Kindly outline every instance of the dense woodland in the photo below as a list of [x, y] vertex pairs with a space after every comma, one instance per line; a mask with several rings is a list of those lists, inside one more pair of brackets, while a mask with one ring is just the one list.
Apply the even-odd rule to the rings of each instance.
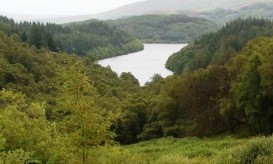
[[206, 19], [201, 18], [189, 17], [182, 15], [143, 15], [139, 16], [136, 16], [114, 20], [109, 21], [109, 23], [114, 25], [132, 34], [146, 43], [186, 43], [194, 40], [207, 33], [216, 31], [219, 28], [216, 24]]
[[166, 63], [166, 67], [171, 70], [178, 74], [185, 72], [190, 71], [196, 70], [200, 68], [205, 68], [209, 65], [221, 65], [225, 63], [243, 49], [246, 44], [252, 39], [259, 37], [266, 36], [270, 37], [273, 36], [273, 32], [272, 30], [273, 24], [270, 20], [252, 18], [244, 19], [238, 19], [229, 23], [218, 31], [217, 32], [204, 35], [199, 39], [185, 48], [171, 56]]
[[[198, 50], [192, 49], [191, 60], [184, 59], [189, 62], [202, 53], [211, 54], [206, 63], [191, 67], [190, 71], [182, 69], [179, 75], [170, 76], [165, 79], [158, 75], [154, 75], [153, 80], [141, 88], [137, 80], [131, 73], [124, 73], [119, 76], [108, 68], [104, 68], [96, 64], [88, 57], [79, 57], [75, 55], [58, 52], [53, 52], [45, 48], [40, 49], [23, 41], [21, 35], [11, 33], [9, 37], [6, 32], [0, 32], [0, 154], [0, 163], [101, 163], [97, 159], [102, 156], [106, 160], [118, 158], [111, 146], [117, 144], [130, 144], [142, 141], [170, 136], [178, 138], [190, 136], [203, 137], [208, 137], [220, 135], [233, 135], [237, 137], [247, 137], [259, 135], [272, 135], [273, 129], [273, 93], [273, 53], [272, 22], [266, 20], [250, 19], [245, 20], [239, 19], [229, 24], [216, 33], [209, 34], [202, 37], [183, 51], [187, 51], [196, 46]], [[242, 157], [235, 158], [231, 154], [232, 160], [241, 163], [252, 163], [258, 158], [259, 152], [267, 158], [259, 158], [260, 163], [266, 163], [273, 160], [271, 149], [265, 149], [265, 145], [272, 144], [272, 139], [260, 139], [259, 143], [264, 142], [268, 144], [257, 144], [247, 149], [236, 148], [236, 152], [242, 152]], [[222, 153], [218, 160], [228, 155]], [[102, 146], [108, 150], [100, 152]], [[232, 49], [232, 51], [221, 51]], [[194, 52], [199, 52], [195, 56]], [[216, 65], [214, 61], [219, 61]], [[228, 145], [224, 143], [220, 145]]]
[[140, 40], [139, 40], [128, 33], [108, 24], [106, 22], [97, 20], [93, 20], [88, 23], [82, 24], [75, 24], [75, 23], [63, 25], [58, 25], [49, 23], [45, 24], [37, 22], [29, 23], [31, 22], [25, 22], [15, 23], [14, 20], [10, 19], [6, 17], [0, 16], [0, 29], [6, 33], [9, 36], [13, 34], [18, 34], [21, 38], [22, 41], [34, 46], [39, 49], [43, 48], [48, 49], [55, 52], [59, 52], [74, 53], [80, 56], [89, 56], [90, 59], [99, 59], [121, 55], [127, 54], [127, 53], [139, 51], [143, 49], [143, 45]]
[[0, 54], [1, 58], [0, 71], [0, 86], [1, 90], [0, 97], [1, 104], [0, 125], [1, 130], [0, 135], [1, 147], [0, 162], [5, 163], [21, 163], [27, 159], [36, 159], [44, 163], [77, 163], [77, 161], [88, 161], [89, 148], [103, 144], [112, 144], [111, 140], [114, 136], [115, 123], [124, 117], [121, 111], [121, 103], [126, 100], [134, 96], [140, 88], [138, 82], [131, 74], [127, 73], [122, 74], [120, 78], [108, 68], [103, 68], [95, 64], [91, 64], [89, 58], [81, 58], [71, 55], [53, 52], [44, 49], [40, 50], [34, 47], [20, 41], [20, 36], [16, 35], [8, 36], [1, 32], [0, 37]]

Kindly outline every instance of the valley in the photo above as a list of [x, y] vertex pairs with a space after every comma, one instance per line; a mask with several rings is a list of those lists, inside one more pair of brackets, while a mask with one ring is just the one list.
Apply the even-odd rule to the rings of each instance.
[[[16, 21], [6, 16], [0, 16], [0, 164], [47, 164], [136, 163], [181, 164], [188, 163], [216, 163], [271, 164], [273, 160], [273, 43], [272, 0], [259, 1], [255, 0], [220, 0], [216, 2], [211, 0], [198, 1], [172, 0], [145, 0], [132, 3], [124, 2], [124, 6], [94, 15], [79, 15], [41, 22]], [[66, 9], [68, 4], [79, 11], [95, 4], [99, 4], [98, 0], [86, 1], [81, 0], [76, 2], [54, 3], [59, 10]], [[48, 1], [41, 1], [48, 10], [53, 12], [52, 4]], [[114, 3], [108, 1], [103, 4], [110, 6]], [[8, 5], [9, 1], [4, 1], [1, 6]], [[17, 1], [16, 5], [25, 6]]]

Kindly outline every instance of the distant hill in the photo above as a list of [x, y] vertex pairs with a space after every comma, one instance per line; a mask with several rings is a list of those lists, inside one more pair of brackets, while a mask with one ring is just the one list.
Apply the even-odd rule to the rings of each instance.
[[94, 16], [99, 19], [113, 19], [135, 15], [153, 14], [156, 13], [164, 13], [166, 14], [173, 13], [180, 10], [185, 11], [190, 11], [192, 10], [197, 11], [207, 11], [219, 8], [227, 9], [231, 9], [243, 6], [252, 4], [258, 2], [272, 2], [272, 0], [216, 0], [218, 1], [212, 0], [201, 0], [203, 1], [195, 0], [145, 0], [147, 1], [143, 1], [129, 5], [107, 12], [95, 15]]
[[99, 19], [103, 20], [116, 19], [123, 17], [127, 17], [134, 16], [152, 14], [180, 14], [181, 12], [185, 15], [193, 15], [191, 14], [198, 15], [199, 13], [206, 14], [203, 12], [208, 12], [217, 9], [231, 10], [238, 9], [242, 7], [251, 5], [256, 3], [267, 2], [273, 2], [272, 0], [216, 0], [218, 1], [210, 0], [201, 0], [203, 1], [195, 0], [146, 0], [143, 1], [124, 6], [110, 11], [93, 15], [83, 15], [68, 17], [64, 17], [49, 19], [41, 19], [38, 21], [44, 22], [48, 22], [59, 23], [59, 24], [78, 21], [82, 21], [90, 19]]
[[183, 43], [191, 41], [198, 39], [201, 35], [218, 30], [218, 26], [210, 21], [206, 19], [200, 18], [189, 17], [181, 15], [144, 15], [142, 16], [136, 16], [109, 21], [109, 23], [114, 25], [121, 29], [130, 33], [140, 39], [144, 42], [149, 43]]
[[[272, 2], [264, 3], [260, 3], [262, 2], [252, 4], [238, 8], [232, 9], [226, 9], [220, 8], [209, 11], [197, 13], [198, 14], [192, 14], [192, 16], [200, 17], [208, 19], [216, 23], [221, 26], [226, 24], [226, 23], [236, 19], [240, 17], [241, 18], [255, 17], [256, 18], [264, 18], [273, 20], [273, 0]], [[180, 14], [185, 14], [185, 12], [181, 12]]]

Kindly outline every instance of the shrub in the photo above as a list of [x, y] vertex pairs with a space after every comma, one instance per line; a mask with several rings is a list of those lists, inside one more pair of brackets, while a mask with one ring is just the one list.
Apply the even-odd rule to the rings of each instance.
[[238, 163], [245, 164], [259, 163], [268, 164], [272, 162], [273, 156], [273, 137], [260, 137], [258, 138], [254, 138], [248, 141], [243, 145], [239, 145], [222, 153], [217, 157], [215, 159], [213, 163], [229, 164], [230, 163], [234, 164]]

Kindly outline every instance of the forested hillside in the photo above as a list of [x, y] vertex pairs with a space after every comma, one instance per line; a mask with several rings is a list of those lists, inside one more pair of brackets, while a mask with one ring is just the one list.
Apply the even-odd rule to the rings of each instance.
[[[88, 151], [93, 147], [111, 141], [114, 137], [113, 131], [116, 120], [123, 117], [121, 110], [122, 103], [133, 98], [140, 90], [138, 82], [131, 74], [127, 73], [122, 74], [120, 78], [108, 68], [103, 68], [98, 65], [93, 64], [88, 58], [81, 58], [71, 55], [53, 52], [43, 49], [39, 50], [33, 46], [31, 47], [26, 43], [20, 43], [20, 36], [14, 34], [10, 37], [6, 36], [3, 32], [0, 32], [0, 104], [0, 109], [0, 163], [22, 163], [26, 160], [57, 163], [67, 163], [71, 162], [76, 163], [83, 160], [88, 161]], [[124, 104], [125, 107], [131, 105]]]
[[[9, 36], [0, 31], [0, 163], [118, 163], [134, 161], [138, 163], [148, 162], [168, 163], [184, 161], [188, 163], [219, 163], [223, 161], [227, 163], [269, 163], [273, 160], [272, 137], [263, 137], [238, 140], [236, 138], [264, 135], [269, 136], [273, 134], [273, 93], [273, 51], [272, 22], [260, 19], [239, 19], [229, 24], [218, 32], [205, 35], [183, 51], [190, 51], [185, 57], [185, 62], [197, 60], [196, 65], [188, 64], [187, 69], [178, 69], [182, 74], [171, 76], [165, 79], [155, 74], [152, 81], [141, 87], [133, 75], [129, 73], [124, 73], [119, 76], [108, 68], [103, 68], [95, 63], [88, 57], [79, 57], [75, 55], [58, 52], [53, 52], [46, 48], [37, 48], [26, 42], [22, 42], [23, 37], [12, 32]], [[113, 145], [120, 144], [130, 144], [146, 140], [150, 141], [120, 148]], [[193, 137], [179, 140], [171, 138], [156, 141], [151, 139], [171, 136], [176, 138]], [[197, 139], [217, 136], [221, 139]], [[231, 134], [233, 138], [221, 138]], [[166, 148], [168, 153], [163, 155]]]
[[189, 17], [181, 15], [143, 15], [141, 16], [137, 16], [126, 18], [116, 19], [118, 20], [108, 21], [112, 24], [132, 34], [146, 43], [186, 43], [193, 40], [197, 39], [202, 35], [212, 32], [216, 31], [218, 29], [217, 25], [205, 19], [199, 18]]
[[169, 136], [181, 137], [186, 136], [209, 136], [227, 132], [240, 134], [244, 136], [260, 134], [264, 134], [268, 135], [272, 134], [273, 121], [272, 108], [272, 74], [273, 70], [272, 61], [272, 38], [260, 38], [249, 42], [240, 53], [228, 61], [226, 65], [220, 66], [211, 65], [204, 69], [197, 70], [192, 73], [183, 73], [183, 75], [171, 77], [165, 80], [165, 84], [161, 88], [159, 94], [153, 98], [147, 119], [149, 123], [144, 126], [144, 131], [137, 137], [149, 139], [154, 137]]
[[79, 24], [73, 23], [64, 26], [70, 29], [70, 31], [66, 33], [57, 35], [57, 38], [60, 39], [64, 49], [67, 53], [75, 52], [80, 55], [86, 55], [96, 58], [94, 59], [99, 59], [122, 55], [142, 50], [144, 48], [142, 42], [135, 37], [134, 37], [127, 32], [119, 29], [114, 26], [112, 26], [105, 22], [97, 20], [93, 20], [88, 23]]
[[100, 59], [115, 56], [127, 54], [127, 53], [139, 51], [143, 49], [143, 45], [141, 41], [126, 32], [116, 28], [103, 21], [93, 20], [88, 23], [84, 24], [71, 24], [64, 26], [49, 23], [45, 24], [37, 23], [33, 22], [33, 23], [26, 22], [16, 23], [13, 20], [6, 17], [0, 17], [0, 30], [4, 31], [7, 35], [16, 34], [20, 35], [22, 41], [34, 46], [38, 48], [47, 48], [53, 51], [57, 52], [62, 51], [68, 53], [74, 53], [81, 56], [88, 56], [93, 59]]
[[166, 66], [169, 69], [173, 71], [177, 74], [183, 73], [184, 72], [196, 70], [200, 68], [206, 68], [209, 64], [216, 65], [220, 65], [225, 63], [238, 52], [241, 51], [248, 41], [254, 38], [262, 36], [273, 36], [273, 32], [272, 30], [273, 24], [271, 21], [263, 19], [247, 18], [249, 19], [238, 19], [230, 23], [223, 27], [217, 32], [208, 34], [203, 36], [199, 39], [185, 48], [171, 56], [168, 60]]

